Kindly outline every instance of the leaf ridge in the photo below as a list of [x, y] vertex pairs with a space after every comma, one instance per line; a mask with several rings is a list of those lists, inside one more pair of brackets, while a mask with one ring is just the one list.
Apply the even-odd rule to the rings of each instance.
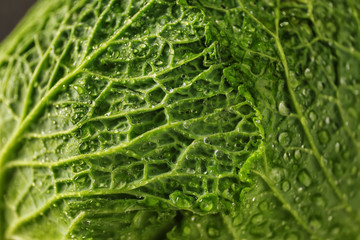
[[[304, 116], [300, 106], [297, 100], [291, 84], [289, 71], [285, 54], [281, 42], [278, 36], [276, 39], [276, 44], [278, 48], [281, 60], [284, 68], [288, 90], [289, 92], [300, 122], [303, 128], [308, 139], [312, 149], [315, 157], [317, 161], [325, 175], [331, 187], [338, 197], [346, 207], [345, 209], [347, 213], [351, 216], [356, 216], [352, 208], [347, 201], [343, 194], [340, 190], [336, 185], [335, 181], [330, 173], [326, 168], [324, 161], [324, 157], [320, 153], [316, 146], [313, 138], [310, 132]], [[279, 27], [280, 13], [280, 0], [277, 0], [277, 6], [275, 13], [276, 24], [277, 30]], [[357, 216], [356, 220], [359, 224], [360, 222]]]

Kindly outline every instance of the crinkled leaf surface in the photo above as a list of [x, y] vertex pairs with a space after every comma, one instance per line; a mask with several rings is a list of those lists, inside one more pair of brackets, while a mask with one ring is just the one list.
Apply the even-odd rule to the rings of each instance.
[[43, 1], [38, 3], [0, 48], [0, 97], [1, 237], [5, 239], [295, 239], [357, 239], [360, 234], [360, 170], [360, 96], [360, 4], [354, 0], [313, 1], [237, 0], [122, 1], [118, 0]]

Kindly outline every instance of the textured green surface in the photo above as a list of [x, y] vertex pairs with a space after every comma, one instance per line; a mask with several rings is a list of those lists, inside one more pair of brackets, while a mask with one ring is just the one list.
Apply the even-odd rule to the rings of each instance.
[[360, 96], [360, 3], [354, 0], [313, 1], [235, 0], [122, 1], [118, 0], [44, 1], [38, 3], [9, 38], [0, 46], [0, 98], [1, 238], [8, 239], [280, 239], [288, 240], [313, 239], [359, 239], [360, 231]]

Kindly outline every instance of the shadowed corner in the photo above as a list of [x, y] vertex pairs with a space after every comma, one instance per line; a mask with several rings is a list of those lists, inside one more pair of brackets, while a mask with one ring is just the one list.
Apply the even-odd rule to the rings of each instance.
[[0, 30], [0, 42], [10, 33], [25, 14], [30, 7], [37, 1], [35, 0], [15, 0], [7, 1], [3, 0], [1, 1], [0, 2], [0, 21], [1, 25]]

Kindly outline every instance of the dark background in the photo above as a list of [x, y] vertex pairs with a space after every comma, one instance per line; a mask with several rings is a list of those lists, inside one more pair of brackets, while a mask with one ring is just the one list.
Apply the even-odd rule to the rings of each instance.
[[28, 9], [37, 1], [35, 0], [0, 0], [0, 41], [2, 41], [12, 30], [17, 24], [20, 20], [25, 14]]

